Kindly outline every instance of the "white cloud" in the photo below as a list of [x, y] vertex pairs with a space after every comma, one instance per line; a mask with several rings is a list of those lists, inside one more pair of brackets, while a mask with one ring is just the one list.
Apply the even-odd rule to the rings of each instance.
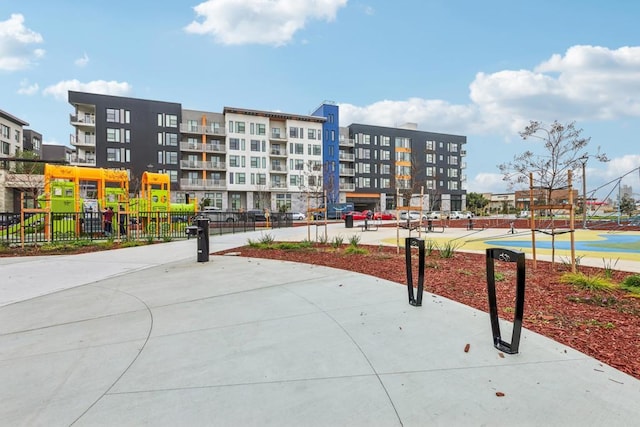
[[116, 96], [125, 96], [130, 95], [132, 91], [132, 87], [129, 83], [125, 82], [108, 81], [100, 80], [84, 83], [77, 80], [70, 80], [66, 81], [62, 81], [54, 85], [48, 87], [43, 90], [43, 94], [53, 96], [55, 99], [65, 101], [68, 99], [68, 90]]
[[44, 56], [45, 52], [43, 49], [35, 48], [31, 45], [42, 43], [43, 39], [41, 35], [29, 29], [24, 26], [24, 17], [20, 14], [12, 14], [8, 20], [4, 21], [0, 21], [0, 70], [15, 71], [30, 67], [36, 60]]
[[31, 84], [29, 84], [28, 80], [24, 79], [20, 82], [20, 87], [17, 92], [18, 94], [25, 95], [29, 95], [27, 96], [33, 95], [37, 93], [39, 89], [39, 85], [37, 83]]
[[212, 35], [218, 43], [229, 45], [252, 44], [260, 44], [280, 46], [289, 43], [296, 32], [304, 28], [308, 20], [321, 20], [330, 21], [334, 20], [338, 9], [345, 6], [348, 0], [209, 0], [195, 6], [194, 10], [201, 20], [192, 22], [184, 28], [186, 32], [195, 34]]
[[81, 67], [85, 67], [89, 62], [89, 58], [87, 54], [85, 52], [82, 57], [75, 60], [74, 63], [76, 66]]
[[414, 98], [407, 100], [387, 100], [364, 106], [341, 104], [341, 124], [345, 126], [353, 122], [393, 126], [406, 122], [417, 122], [420, 129], [458, 134], [496, 134], [513, 137], [531, 120], [550, 122], [554, 120], [565, 121], [609, 120], [632, 117], [640, 117], [640, 47], [624, 47], [613, 50], [604, 47], [582, 46], [573, 46], [563, 55], [554, 54], [532, 70], [502, 70], [492, 73], [479, 72], [469, 86], [470, 92], [468, 104], [453, 105], [444, 101]]
[[495, 173], [478, 173], [468, 185], [469, 191], [480, 193], [499, 193], [504, 192], [507, 185], [503, 180], [503, 175]]

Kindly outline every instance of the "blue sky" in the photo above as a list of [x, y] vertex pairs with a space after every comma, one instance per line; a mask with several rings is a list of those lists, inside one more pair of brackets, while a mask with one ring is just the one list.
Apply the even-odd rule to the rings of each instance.
[[[593, 0], [572, 1], [454, 0], [232, 0], [79, 2], [67, 0], [1, 0], [0, 5], [0, 108], [30, 123], [30, 128], [41, 132], [46, 143], [68, 144], [70, 132], [67, 90], [75, 90], [181, 103], [186, 108], [220, 112], [226, 106], [309, 114], [326, 99], [341, 106], [341, 126], [357, 123], [392, 126], [414, 121], [420, 130], [467, 135], [467, 191], [508, 191], [496, 166], [527, 150], [543, 153], [540, 144], [522, 140], [518, 134], [530, 120], [574, 122], [591, 141], [587, 151], [595, 154], [599, 145], [612, 161], [604, 164], [590, 159], [587, 168], [588, 193], [640, 166], [640, 33], [637, 29], [640, 2], [625, 0], [607, 3]], [[623, 182], [640, 193], [640, 173], [629, 174]], [[603, 198], [613, 189], [606, 185], [597, 193]]]

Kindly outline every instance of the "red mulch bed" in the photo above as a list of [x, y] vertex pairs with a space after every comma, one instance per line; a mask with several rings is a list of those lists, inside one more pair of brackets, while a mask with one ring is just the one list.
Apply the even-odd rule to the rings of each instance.
[[[569, 266], [538, 261], [535, 270], [531, 260], [527, 260], [525, 302], [523, 327], [536, 332], [573, 348], [640, 379], [640, 298], [630, 297], [629, 293], [619, 290], [608, 292], [595, 292], [582, 290], [560, 281], [561, 275], [571, 270]], [[332, 267], [366, 274], [406, 285], [406, 273], [404, 249], [398, 253], [396, 247], [358, 246], [369, 250], [368, 254], [344, 254], [344, 248], [336, 250], [328, 246], [317, 245], [310, 249], [285, 250], [252, 248], [247, 246], [218, 253], [238, 252], [241, 256], [298, 262]], [[425, 291], [451, 299], [488, 313], [485, 260], [484, 254], [456, 252], [452, 258], [441, 258], [436, 251], [426, 256]], [[496, 262], [495, 271], [504, 275], [504, 279], [496, 282], [500, 317], [512, 321], [515, 296], [515, 264]], [[580, 272], [589, 275], [605, 275], [603, 268], [579, 267]], [[617, 284], [632, 273], [613, 271], [612, 281]], [[417, 270], [417, 249], [414, 249], [414, 278]]]

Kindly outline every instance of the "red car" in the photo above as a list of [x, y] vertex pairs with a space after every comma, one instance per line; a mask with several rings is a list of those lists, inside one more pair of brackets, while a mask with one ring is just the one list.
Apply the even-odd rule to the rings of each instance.
[[365, 214], [361, 212], [355, 211], [351, 211], [344, 214], [343, 214], [341, 218], [344, 220], [346, 217], [346, 215], [351, 215], [353, 218], [353, 220], [363, 220], [367, 218]]
[[378, 220], [392, 220], [396, 219], [395, 215], [391, 213], [387, 212], [375, 212], [373, 215], [373, 219]]

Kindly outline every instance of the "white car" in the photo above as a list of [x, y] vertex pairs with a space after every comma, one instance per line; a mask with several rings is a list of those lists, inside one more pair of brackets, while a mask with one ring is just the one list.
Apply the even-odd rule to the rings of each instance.
[[291, 215], [292, 219], [295, 220], [305, 220], [306, 218], [307, 217], [303, 214], [299, 212], [292, 212]]
[[470, 212], [452, 211], [449, 216], [450, 219], [459, 219], [468, 218], [466, 219], [472, 218], [473, 214]]
[[[407, 220], [407, 216], [410, 220], [420, 220], [421, 216], [420, 217], [420, 212], [415, 211], [411, 211], [407, 212], [408, 211], [402, 211], [400, 214], [400, 220]], [[428, 215], [424, 214], [422, 216], [422, 220], [426, 220]]]
[[433, 211], [433, 212], [428, 213], [427, 216], [428, 219], [440, 219], [441, 217], [441, 216], [440, 212]]

